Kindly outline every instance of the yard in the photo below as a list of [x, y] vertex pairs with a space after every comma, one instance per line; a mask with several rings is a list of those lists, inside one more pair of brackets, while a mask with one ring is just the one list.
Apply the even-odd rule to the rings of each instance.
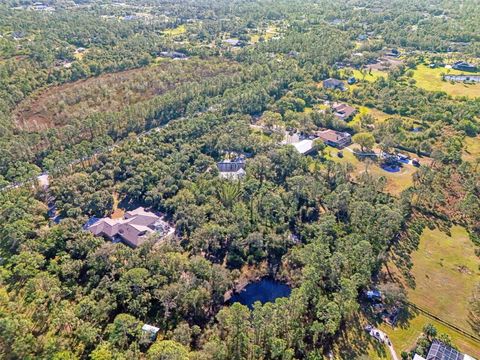
[[164, 34], [167, 36], [177, 36], [186, 33], [186, 29], [187, 30], [185, 25], [181, 25], [177, 27], [176, 28], [164, 30], [163, 33]]
[[480, 95], [480, 84], [465, 84], [461, 82], [455, 83], [442, 80], [442, 74], [447, 74], [454, 75], [463, 74], [464, 72], [452, 69], [440, 68], [433, 68], [423, 65], [418, 65], [412, 78], [416, 80], [416, 85], [419, 87], [429, 91], [443, 91], [450, 95], [456, 96], [479, 97]]
[[[408, 321], [406, 325], [393, 328], [386, 324], [381, 324], [380, 329], [387, 333], [399, 357], [403, 350], [407, 352], [413, 348], [418, 338], [421, 334], [424, 326], [429, 323], [435, 326], [438, 332], [448, 334], [452, 340], [453, 344], [458, 347], [459, 350], [469, 355], [480, 358], [480, 344], [461, 334], [422, 314], [419, 314]], [[377, 356], [376, 359], [385, 359]]]
[[[405, 284], [409, 301], [444, 320], [457, 326], [472, 334], [476, 333], [471, 329], [468, 321], [469, 307], [469, 299], [476, 284], [480, 280], [479, 271], [480, 262], [475, 253], [475, 247], [464, 228], [459, 226], [454, 226], [450, 229], [451, 235], [443, 232], [437, 228], [433, 230], [425, 229], [422, 234], [418, 249], [411, 254], [411, 259], [413, 266], [411, 270], [415, 285], [411, 287], [407, 286], [399, 271], [394, 264], [389, 263], [389, 269], [394, 278]], [[407, 326], [390, 331], [392, 341], [396, 347], [405, 350], [412, 346], [425, 323], [430, 322], [434, 324], [440, 332], [448, 333], [460, 349], [471, 355], [480, 357], [480, 345], [451, 329], [439, 324], [423, 315], [418, 315], [407, 322]]]
[[472, 331], [468, 322], [469, 300], [476, 283], [480, 280], [479, 266], [480, 262], [475, 253], [475, 247], [464, 228], [455, 225], [451, 230], [451, 236], [437, 229], [433, 230], [425, 229], [421, 238], [419, 248], [412, 255], [413, 266], [412, 271], [416, 285], [414, 289], [408, 289], [409, 300], [417, 305], [430, 311], [434, 314], [468, 331]]
[[[410, 165], [404, 165], [399, 172], [389, 172], [380, 168], [374, 161], [368, 168], [368, 172], [377, 177], [384, 176], [386, 179], [386, 186], [385, 190], [392, 195], [398, 195], [413, 184], [412, 174], [418, 169]], [[327, 147], [325, 151], [328, 157], [333, 161], [341, 163], [348, 163], [352, 164], [354, 168], [353, 175], [358, 176], [366, 171], [366, 162], [359, 160], [352, 152], [347, 149], [342, 150], [343, 158], [338, 157], [338, 149], [331, 147]], [[351, 145], [350, 148], [355, 148], [355, 145]]]
[[363, 106], [355, 106], [357, 110], [357, 112], [354, 117], [349, 123], [350, 125], [354, 125], [359, 122], [361, 117], [364, 115], [369, 114], [373, 116], [378, 122], [383, 122], [387, 119], [392, 117], [392, 115], [390, 115], [379, 110], [375, 108], [371, 108]]
[[376, 81], [378, 78], [382, 77], [386, 78], [388, 74], [386, 73], [388, 72], [376, 69], [367, 70], [369, 69], [365, 70], [364, 74], [359, 70], [354, 69], [353, 72], [354, 77], [358, 80], [363, 80], [367, 81], [372, 82]]

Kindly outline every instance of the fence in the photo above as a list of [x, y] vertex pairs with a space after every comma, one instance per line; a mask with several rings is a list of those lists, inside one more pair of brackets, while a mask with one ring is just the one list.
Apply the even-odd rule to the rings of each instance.
[[471, 339], [479, 343], [480, 345], [480, 337], [470, 333], [459, 327], [433, 314], [427, 310], [424, 309], [412, 303], [407, 301], [408, 305], [414, 308], [425, 315], [433, 319], [450, 328]]

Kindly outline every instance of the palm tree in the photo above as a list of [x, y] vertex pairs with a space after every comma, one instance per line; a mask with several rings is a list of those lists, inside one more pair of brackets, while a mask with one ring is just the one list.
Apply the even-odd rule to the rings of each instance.
[[238, 198], [242, 195], [243, 191], [241, 188], [241, 185], [239, 181], [235, 182], [225, 181], [218, 190], [219, 199], [226, 208], [230, 209]]

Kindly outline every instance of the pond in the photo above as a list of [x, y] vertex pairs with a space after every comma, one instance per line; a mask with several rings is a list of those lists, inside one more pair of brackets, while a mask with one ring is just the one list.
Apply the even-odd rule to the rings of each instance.
[[249, 307], [251, 310], [255, 301], [260, 301], [261, 303], [272, 302], [277, 298], [290, 296], [291, 288], [287, 284], [268, 278], [264, 278], [259, 281], [251, 283], [245, 287], [242, 291], [233, 295], [229, 302], [231, 303], [238, 302]]

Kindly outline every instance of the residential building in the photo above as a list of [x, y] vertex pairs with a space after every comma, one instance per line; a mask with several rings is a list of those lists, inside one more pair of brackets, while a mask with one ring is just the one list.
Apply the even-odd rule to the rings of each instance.
[[126, 212], [123, 218], [119, 219], [104, 218], [100, 219], [96, 219], [86, 224], [85, 228], [95, 235], [104, 237], [114, 242], [121, 242], [133, 248], [135, 248], [144, 243], [147, 238], [153, 234], [158, 234], [162, 236], [172, 232], [172, 227], [159, 216], [152, 212], [146, 211], [142, 206], [134, 210]]
[[394, 48], [393, 48], [388, 52], [387, 51], [386, 56], [395, 57], [399, 57], [400, 55], [400, 53], [398, 49]]
[[303, 155], [307, 155], [311, 153], [315, 150], [314, 147], [314, 143], [315, 139], [304, 139], [292, 144], [299, 153]]
[[330, 78], [323, 81], [323, 86], [325, 89], [329, 89], [336, 90], [345, 91], [347, 90], [345, 85], [343, 81], [336, 79]]
[[426, 358], [416, 354], [413, 360], [475, 360], [474, 358], [468, 355], [460, 353], [460, 352], [454, 349], [450, 346], [445, 344], [439, 340], [435, 339], [432, 343]]
[[148, 324], [144, 324], [142, 327], [142, 331], [146, 334], [148, 334], [151, 340], [154, 341], [157, 336], [158, 331], [159, 333], [160, 328]]
[[163, 51], [158, 54], [162, 57], [167, 57], [173, 59], [187, 59], [187, 55], [183, 53], [174, 51]]
[[217, 163], [217, 167], [219, 171], [221, 177], [225, 179], [237, 180], [243, 178], [246, 174], [245, 170], [246, 164], [244, 157], [240, 156], [232, 160], [228, 159]]
[[350, 120], [356, 112], [355, 108], [346, 104], [340, 103], [333, 103], [332, 108], [334, 114], [337, 118], [341, 120], [346, 121]]
[[477, 68], [476, 66], [465, 61], [456, 61], [452, 66], [452, 68], [457, 70], [464, 71], [472, 71], [472, 72], [477, 70]]
[[340, 132], [328, 129], [328, 130], [318, 132], [317, 134], [320, 139], [326, 144], [334, 147], [341, 148], [342, 148], [351, 144], [351, 135], [348, 133], [344, 132]]
[[229, 45], [234, 46], [241, 46], [242, 44], [243, 43], [239, 40], [237, 39], [227, 39], [223, 41]]

